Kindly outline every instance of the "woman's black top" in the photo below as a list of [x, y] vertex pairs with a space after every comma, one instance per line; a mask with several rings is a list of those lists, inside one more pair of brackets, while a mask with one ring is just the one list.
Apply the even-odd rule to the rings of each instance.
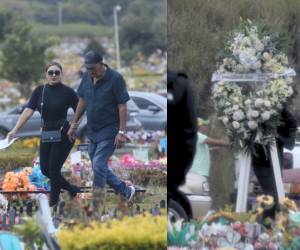
[[[74, 112], [75, 112], [78, 101], [78, 97], [75, 91], [71, 88], [67, 86], [62, 83], [58, 83], [54, 85], [47, 84], [45, 85], [44, 94], [42, 117], [44, 121], [44, 130], [53, 130], [58, 129], [63, 125], [67, 118], [67, 112], [69, 108], [72, 108]], [[34, 110], [38, 110], [41, 114], [41, 108], [42, 96], [44, 85], [40, 85], [34, 90], [26, 107]]]

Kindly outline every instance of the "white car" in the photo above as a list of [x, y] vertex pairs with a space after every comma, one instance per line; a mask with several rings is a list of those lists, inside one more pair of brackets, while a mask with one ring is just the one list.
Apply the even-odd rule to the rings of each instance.
[[292, 154], [293, 156], [293, 167], [291, 168], [300, 168], [300, 142], [296, 142], [295, 147], [294, 146], [293, 150], [284, 149], [284, 152], [287, 152]]

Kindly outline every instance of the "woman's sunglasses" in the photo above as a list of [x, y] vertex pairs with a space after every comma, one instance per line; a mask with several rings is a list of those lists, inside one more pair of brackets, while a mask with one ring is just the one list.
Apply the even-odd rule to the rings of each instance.
[[54, 76], [52, 75], [59, 76], [61, 72], [58, 70], [52, 71], [54, 70], [50, 70], [46, 73], [50, 76]]

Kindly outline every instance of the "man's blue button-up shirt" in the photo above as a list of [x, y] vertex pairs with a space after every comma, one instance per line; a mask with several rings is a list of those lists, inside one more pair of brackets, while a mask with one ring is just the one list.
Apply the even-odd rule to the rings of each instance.
[[106, 139], [110, 139], [116, 136], [120, 127], [118, 104], [125, 104], [130, 98], [126, 88], [126, 85], [122, 75], [108, 67], [103, 78], [99, 80], [94, 84], [91, 76], [88, 72], [84, 73], [78, 90], [78, 95], [85, 100], [86, 104], [87, 120], [87, 137], [93, 142], [98, 142]]

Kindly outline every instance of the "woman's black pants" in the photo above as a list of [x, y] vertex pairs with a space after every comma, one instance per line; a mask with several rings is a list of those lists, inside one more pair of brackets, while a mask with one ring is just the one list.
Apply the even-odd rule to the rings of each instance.
[[56, 201], [59, 197], [61, 189], [64, 189], [70, 192], [72, 191], [72, 185], [63, 177], [61, 173], [61, 169], [71, 150], [73, 145], [69, 140], [67, 136], [63, 134], [62, 137], [62, 141], [58, 142], [44, 143], [40, 142], [40, 164], [42, 173], [50, 179], [51, 189], [50, 195], [50, 199]]

